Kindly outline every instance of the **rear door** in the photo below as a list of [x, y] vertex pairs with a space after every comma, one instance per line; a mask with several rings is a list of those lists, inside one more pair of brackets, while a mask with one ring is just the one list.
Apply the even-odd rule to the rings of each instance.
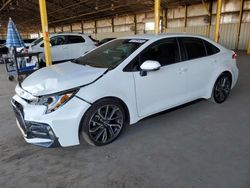
[[182, 55], [184, 59], [185, 59], [188, 66], [187, 85], [187, 91], [189, 94], [190, 100], [192, 100], [198, 98], [203, 97], [207, 91], [207, 88], [211, 79], [213, 72], [216, 67], [216, 56], [208, 56], [207, 53], [205, 41], [203, 39], [192, 37], [179, 37], [178, 39], [180, 43], [180, 45], [182, 49]]
[[86, 42], [84, 38], [82, 36], [78, 35], [68, 35], [67, 37], [68, 41], [69, 55], [69, 59], [75, 59], [79, 57], [84, 54], [85, 50], [84, 49], [84, 45]]
[[59, 35], [51, 37], [50, 41], [51, 45], [51, 50], [52, 62], [65, 61], [69, 59], [68, 54], [69, 53], [68, 50], [67, 39], [65, 35]]

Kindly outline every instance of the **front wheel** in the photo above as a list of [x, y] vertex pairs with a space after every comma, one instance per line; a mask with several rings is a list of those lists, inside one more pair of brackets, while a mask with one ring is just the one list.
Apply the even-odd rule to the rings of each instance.
[[231, 88], [231, 82], [232, 84], [231, 76], [228, 74], [222, 74], [216, 81], [213, 90], [212, 98], [215, 103], [222, 103], [228, 98]]
[[85, 114], [82, 120], [81, 125], [81, 129], [80, 133], [81, 135], [88, 144], [99, 146], [109, 144], [117, 138], [118, 138], [123, 129], [125, 122], [125, 112], [123, 107], [120, 103], [120, 102], [115, 100], [109, 99], [104, 99], [92, 105], [88, 111]]

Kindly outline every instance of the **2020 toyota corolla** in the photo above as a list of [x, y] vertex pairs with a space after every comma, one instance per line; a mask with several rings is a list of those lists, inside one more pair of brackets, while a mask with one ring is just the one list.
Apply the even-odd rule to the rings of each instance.
[[47, 147], [64, 146], [78, 145], [82, 139], [93, 145], [105, 145], [115, 140], [120, 134], [126, 124], [133, 124], [145, 117], [200, 98], [210, 99], [217, 103], [221, 103], [226, 100], [238, 77], [238, 69], [236, 65], [236, 57], [235, 53], [204, 37], [191, 35], [171, 34], [167, 35], [143, 35], [117, 39], [99, 47], [74, 61], [51, 66], [39, 70], [28, 77], [20, 84], [16, 85], [16, 95], [12, 98], [12, 103], [17, 119], [17, 123], [25, 139], [29, 143]]

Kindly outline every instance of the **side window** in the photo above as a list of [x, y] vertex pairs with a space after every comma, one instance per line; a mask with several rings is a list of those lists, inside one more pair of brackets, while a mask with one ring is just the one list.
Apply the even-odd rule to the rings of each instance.
[[68, 35], [68, 44], [80, 43], [84, 43], [85, 41], [85, 39], [81, 36], [72, 35]]
[[202, 40], [197, 38], [188, 37], [182, 38], [180, 38], [180, 40], [186, 51], [187, 58], [188, 60], [202, 57], [206, 56], [206, 52], [205, 47]]
[[140, 58], [140, 62], [142, 63], [147, 60], [153, 60], [157, 61], [163, 66], [175, 63], [180, 61], [180, 58], [178, 45], [176, 39], [165, 39], [165, 40], [158, 43], [150, 47], [145, 51], [141, 54]]
[[216, 47], [207, 41], [205, 40], [203, 40], [206, 47], [207, 53], [207, 55], [212, 55], [218, 53], [220, 50]]
[[159, 41], [156, 42], [144, 50], [131, 61], [124, 69], [125, 72], [135, 71], [139, 71], [140, 70], [140, 66], [144, 61], [149, 60], [153, 60], [157, 61], [163, 66], [179, 62], [180, 61], [180, 57], [178, 44], [176, 39], [174, 38], [170, 38], [172, 39], [166, 39]]
[[50, 42], [52, 46], [55, 46], [62, 45], [66, 44], [66, 41], [65, 36], [61, 35], [57, 36], [55, 36], [50, 39]]

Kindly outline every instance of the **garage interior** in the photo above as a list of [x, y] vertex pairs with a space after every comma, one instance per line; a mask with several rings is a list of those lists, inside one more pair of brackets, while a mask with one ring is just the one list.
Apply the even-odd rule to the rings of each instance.
[[[137, 34], [154, 33], [154, 0], [110, 0], [102, 1], [98, 0], [92, 1], [87, 0], [73, 1], [59, 0], [61, 1], [50, 0], [46, 0], [48, 16], [49, 33], [68, 32], [81, 32], [91, 36], [95, 39], [99, 40], [109, 37], [119, 37]], [[217, 1], [190, 0], [161, 0], [161, 7], [159, 12], [160, 18], [161, 32], [174, 33], [184, 32], [192, 34], [202, 35], [214, 39], [214, 34], [217, 10]], [[226, 47], [232, 49], [247, 50], [248, 38], [250, 27], [250, 1], [246, 0], [222, 0], [220, 27], [220, 37], [219, 42]], [[42, 34], [40, 21], [39, 4], [38, 0], [9, 0], [0, 2], [1, 19], [0, 38], [6, 38], [8, 17], [11, 17], [16, 24], [19, 31], [23, 38], [39, 37]]]
[[[250, 63], [250, 0], [220, 0], [216, 1], [200, 0], [115, 0], [71, 0], [46, 0], [48, 21], [48, 30], [50, 34], [64, 32], [77, 32], [86, 34], [97, 40], [112, 37], [119, 37], [140, 34], [155, 34], [155, 18], [159, 18], [159, 33], [185, 33], [201, 35], [216, 40], [225, 47], [236, 51], [238, 55], [237, 63], [240, 73], [238, 82], [225, 103], [218, 105], [204, 100], [198, 101], [152, 116], [126, 128], [124, 132], [117, 141], [109, 145], [101, 147], [92, 147], [86, 144], [68, 148], [45, 149], [25, 143], [16, 125], [15, 118], [9, 101], [14, 94], [15, 82], [9, 82], [4, 65], [0, 64], [0, 119], [0, 187], [80, 187], [162, 187], [181, 188], [191, 187], [246, 188], [250, 186], [250, 142], [248, 134], [250, 130], [250, 73]], [[23, 39], [43, 37], [42, 31], [39, 4], [39, 0], [1, 0], [0, 5], [0, 39], [6, 39], [9, 16], [14, 21]], [[219, 17], [219, 27], [218, 34], [216, 37], [216, 21]], [[221, 11], [217, 12], [218, 2], [221, 2]], [[159, 13], [155, 9], [155, 3], [159, 3]]]

